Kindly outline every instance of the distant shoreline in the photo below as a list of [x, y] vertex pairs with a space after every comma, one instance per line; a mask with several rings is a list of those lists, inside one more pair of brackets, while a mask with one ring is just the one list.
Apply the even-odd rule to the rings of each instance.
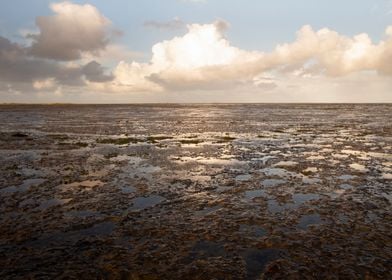
[[232, 103], [228, 102], [224, 103], [218, 102], [200, 102], [202, 103], [194, 102], [176, 102], [174, 103], [152, 102], [150, 103], [0, 103], [0, 106], [83, 106], [90, 105], [105, 106], [109, 105], [113, 106], [136, 105], [385, 105], [392, 104], [392, 102], [354, 102], [356, 103], [350, 102], [329, 103], [327, 102], [246, 102], [240, 103], [234, 102]]

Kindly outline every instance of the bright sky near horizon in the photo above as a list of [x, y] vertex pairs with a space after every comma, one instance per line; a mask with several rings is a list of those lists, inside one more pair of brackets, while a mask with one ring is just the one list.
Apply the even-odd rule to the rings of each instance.
[[217, 102], [392, 102], [392, 0], [335, 0], [325, 1], [303, 0], [291, 1], [237, 0], [97, 0], [93, 1], [5, 0], [0, 5], [0, 103], [14, 102], [31, 103], [63, 102], [72, 103]]

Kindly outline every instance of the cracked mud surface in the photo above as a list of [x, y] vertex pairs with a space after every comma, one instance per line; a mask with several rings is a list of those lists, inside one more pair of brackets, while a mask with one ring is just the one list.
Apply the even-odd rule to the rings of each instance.
[[392, 105], [317, 105], [108, 105], [0, 106], [0, 155], [0, 279], [98, 279], [391, 279], [392, 253]]

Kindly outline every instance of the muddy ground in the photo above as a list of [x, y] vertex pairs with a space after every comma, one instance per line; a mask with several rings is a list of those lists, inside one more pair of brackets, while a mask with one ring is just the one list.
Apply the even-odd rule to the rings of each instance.
[[357, 279], [392, 279], [392, 212], [392, 105], [283, 105], [104, 105], [0, 106], [0, 279]]

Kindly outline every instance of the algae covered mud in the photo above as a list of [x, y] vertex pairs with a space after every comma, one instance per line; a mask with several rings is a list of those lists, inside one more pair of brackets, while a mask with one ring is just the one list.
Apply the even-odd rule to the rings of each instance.
[[106, 105], [0, 106], [1, 129], [0, 134], [0, 279], [6, 279], [329, 279], [391, 279], [392, 255], [392, 105], [278, 105]]

